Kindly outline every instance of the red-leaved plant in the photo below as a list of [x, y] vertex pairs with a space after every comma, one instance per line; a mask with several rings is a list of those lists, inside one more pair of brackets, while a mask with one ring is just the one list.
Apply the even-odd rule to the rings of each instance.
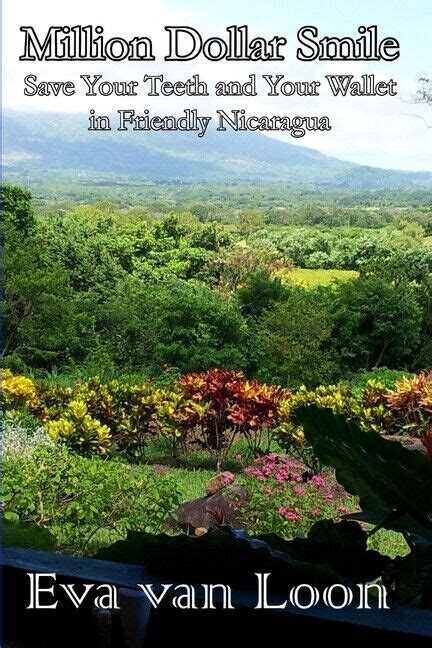
[[253, 451], [260, 447], [263, 434], [267, 434], [267, 441], [269, 446], [271, 439], [271, 433], [277, 421], [278, 413], [278, 404], [282, 399], [287, 397], [287, 392], [278, 387], [272, 386], [261, 383], [256, 380], [247, 380], [242, 373], [223, 369], [212, 369], [204, 372], [186, 374], [180, 379], [178, 384], [184, 391], [185, 397], [202, 402], [207, 402], [211, 405], [210, 414], [201, 428], [203, 442], [207, 448], [214, 452], [216, 456], [217, 469], [220, 469], [221, 463], [229, 450], [236, 435], [241, 434], [246, 438]]

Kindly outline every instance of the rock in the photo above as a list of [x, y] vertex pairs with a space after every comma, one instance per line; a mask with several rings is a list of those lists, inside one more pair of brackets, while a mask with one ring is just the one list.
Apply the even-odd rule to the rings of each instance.
[[208, 533], [208, 529], [204, 527], [197, 527], [194, 532], [195, 536], [200, 537]]
[[229, 486], [223, 491], [220, 490], [213, 494], [200, 498], [186, 502], [179, 507], [176, 514], [176, 518], [179, 525], [186, 530], [208, 529], [213, 528], [222, 523], [230, 524], [235, 528], [245, 528], [241, 519], [241, 515], [235, 507], [235, 503], [227, 500], [223, 494], [231, 494], [236, 497], [236, 501], [245, 502], [251, 497], [250, 493], [242, 486], [235, 485]]
[[234, 481], [235, 477], [230, 471], [225, 471], [218, 474], [214, 477], [210, 479], [206, 486], [206, 491], [208, 495], [214, 494], [224, 488], [230, 484]]

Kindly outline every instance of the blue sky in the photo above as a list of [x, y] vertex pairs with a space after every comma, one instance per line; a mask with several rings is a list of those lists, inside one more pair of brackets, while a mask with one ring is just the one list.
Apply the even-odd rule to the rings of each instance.
[[[246, 109], [249, 115], [328, 115], [333, 129], [325, 133], [309, 133], [302, 139], [293, 141], [289, 134], [275, 132], [272, 136], [319, 150], [323, 153], [359, 163], [390, 168], [432, 171], [432, 128], [426, 128], [423, 118], [432, 124], [432, 108], [413, 105], [412, 100], [416, 78], [423, 73], [432, 73], [432, 0], [297, 0], [221, 0], [212, 3], [202, 0], [123, 0], [119, 3], [109, 3], [105, 0], [74, 0], [70, 2], [55, 0], [6, 0], [3, 4], [3, 87], [5, 108], [23, 111], [59, 111], [88, 113], [91, 107], [101, 114], [111, 113], [120, 108], [148, 109], [154, 114], [180, 114], [184, 108], [197, 108], [202, 115], [215, 115], [216, 109]], [[39, 80], [71, 80], [80, 85], [80, 74], [102, 74], [106, 80], [137, 80], [141, 85], [143, 74], [163, 74], [167, 80], [186, 80], [196, 73], [211, 86], [218, 80], [246, 80], [252, 72], [262, 81], [262, 74], [282, 74], [290, 81], [321, 80], [322, 90], [319, 97], [268, 97], [262, 83], [257, 98], [148, 98], [143, 88], [137, 99], [108, 97], [89, 100], [82, 92], [63, 100], [44, 97], [24, 97], [23, 81], [25, 74], [36, 74]], [[19, 30], [22, 23], [33, 26], [42, 36], [51, 25], [103, 25], [106, 37], [150, 36], [158, 59], [155, 63], [51, 63], [25, 63], [18, 60], [22, 50], [22, 35]], [[208, 62], [202, 57], [190, 63], [167, 63], [162, 60], [168, 49], [165, 25], [186, 25], [197, 28], [205, 38], [226, 36], [226, 26], [248, 24], [252, 36], [286, 36], [289, 44], [282, 50], [287, 59], [282, 63]], [[323, 62], [303, 63], [296, 60], [297, 30], [308, 23], [318, 27], [319, 36], [358, 37], [357, 26], [378, 24], [379, 37], [393, 36], [399, 40], [401, 55], [396, 62]], [[357, 78], [364, 74], [375, 74], [378, 80], [396, 79], [398, 94], [394, 97], [333, 97], [325, 80], [325, 74], [353, 74]]]

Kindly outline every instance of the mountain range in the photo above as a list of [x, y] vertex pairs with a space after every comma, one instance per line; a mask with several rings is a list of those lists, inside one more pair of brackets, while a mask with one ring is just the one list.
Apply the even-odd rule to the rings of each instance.
[[256, 132], [219, 132], [209, 129], [203, 139], [190, 132], [87, 132], [85, 115], [6, 112], [3, 116], [3, 175], [7, 179], [9, 175], [44, 172], [77, 172], [87, 174], [113, 174], [159, 181], [203, 182], [214, 183], [284, 183], [297, 188], [347, 190], [432, 188], [432, 173], [390, 170], [356, 164], [325, 155], [316, 150], [271, 138]]

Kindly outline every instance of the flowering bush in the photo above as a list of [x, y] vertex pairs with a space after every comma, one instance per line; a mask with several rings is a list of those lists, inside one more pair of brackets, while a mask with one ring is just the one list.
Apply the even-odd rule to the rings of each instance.
[[338, 517], [354, 510], [356, 506], [355, 500], [339, 487], [330, 473], [311, 475], [306, 469], [304, 464], [299, 461], [273, 454], [269, 454], [258, 458], [253, 465], [245, 468], [243, 473], [247, 476], [246, 485], [252, 494], [250, 500], [246, 501], [237, 500], [234, 504], [239, 510], [250, 533], [255, 534], [273, 533], [288, 538], [300, 533], [306, 533], [317, 519]]
[[4, 369], [2, 372], [2, 390], [4, 397], [4, 403], [6, 408], [10, 410], [22, 410], [27, 409], [34, 404], [36, 397], [36, 388], [32, 380], [24, 376], [18, 375], [14, 375], [9, 369]]

